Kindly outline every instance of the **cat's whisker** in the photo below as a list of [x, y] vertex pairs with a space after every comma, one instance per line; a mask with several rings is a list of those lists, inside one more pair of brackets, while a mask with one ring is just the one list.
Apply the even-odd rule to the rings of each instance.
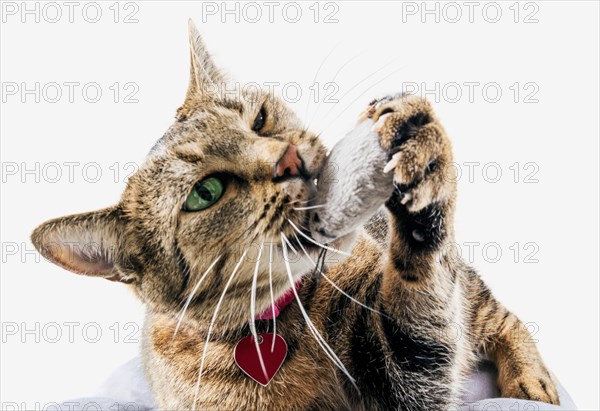
[[[297, 243], [304, 252], [305, 254], [307, 253], [304, 247], [301, 242], [301, 241], [297, 235], [296, 232], [293, 232], [294, 238], [295, 239]], [[307, 256], [312, 263], [312, 260], [308, 254], [307, 255]]]
[[379, 84], [398, 72], [404, 69], [405, 67], [400, 68], [393, 71], [383, 78], [375, 83], [365, 90], [360, 94], [345, 107], [333, 120], [328, 123], [326, 127], [322, 129], [322, 133], [326, 130], [349, 109], [350, 109], [353, 104], [366, 93]]
[[198, 398], [201, 381], [202, 373], [204, 366], [205, 360], [212, 331], [215, 322], [221, 305], [224, 299], [226, 293], [248, 251], [249, 251], [249, 246], [244, 252], [232, 272], [217, 303], [216, 307], [207, 331], [207, 335], [203, 350], [199, 371], [198, 378], [195, 389], [194, 401], [193, 404], [192, 411], [195, 411], [195, 409]]
[[198, 281], [191, 292], [187, 299], [179, 317], [173, 336], [173, 338], [177, 334], [189, 305], [191, 302], [195, 294], [204, 280], [208, 275], [212, 269], [222, 256], [222, 253], [213, 261]]
[[308, 327], [319, 345], [334, 364], [336, 364], [341, 371], [346, 375], [354, 386], [358, 389], [356, 385], [355, 380], [349, 373], [342, 362], [337, 356], [333, 350], [327, 343], [311, 321], [302, 304], [296, 289], [288, 258], [285, 235], [281, 232], [280, 234], [282, 239], [282, 248], [284, 259], [289, 281], [296, 300]]
[[295, 232], [294, 234], [302, 250], [306, 256], [316, 269], [323, 278], [327, 281], [338, 291], [352, 301], [365, 308], [373, 312], [384, 316], [390, 318], [390, 317], [383, 313], [373, 308], [368, 306], [360, 301], [351, 296], [334, 283], [329, 277], [325, 275], [321, 269], [320, 270], [317, 263], [312, 259], [307, 251], [300, 241]]
[[268, 376], [260, 348], [257, 334], [255, 321], [256, 315], [256, 291], [258, 274], [260, 262], [264, 246], [264, 239], [260, 246], [257, 257], [257, 261], [253, 275], [253, 278], [251, 292], [251, 301], [250, 314], [251, 316], [249, 324], [251, 332], [253, 337], [256, 350], [258, 355], [261, 368], [265, 379], [268, 379]]
[[[282, 232], [280, 232], [280, 233], [283, 238], [283, 239], [288, 247], [292, 248], [293, 251], [292, 244], [292, 243], [288, 237]], [[298, 254], [300, 253], [295, 253]]]
[[318, 246], [327, 250], [335, 252], [343, 255], [350, 256], [351, 256], [351, 254], [334, 248], [328, 246], [320, 243], [303, 233], [290, 219], [287, 219], [288, 221], [297, 232], [309, 241], [314, 244]]
[[319, 269], [317, 267], [317, 269], [322, 277], [327, 281], [338, 291], [346, 297], [357, 304], [375, 313], [386, 317], [391, 319], [392, 318], [382, 312], [371, 307], [354, 298], [348, 294], [338, 286], [328, 277]]
[[293, 234], [300, 247], [307, 257], [312, 264], [315, 264], [314, 260], [310, 256], [303, 245], [302, 245], [301, 241], [297, 235], [295, 231]]
[[273, 246], [273, 242], [270, 242], [269, 247], [269, 282], [271, 302], [271, 306], [273, 322], [273, 336], [271, 350], [271, 354], [274, 350], [275, 341], [276, 335], [276, 322], [275, 303], [273, 291], [272, 274], [272, 264]]
[[[366, 81], [375, 75], [391, 65], [391, 64], [396, 62], [400, 57], [393, 59], [365, 77], [361, 80], [356, 83], [350, 88], [340, 97], [339, 102], [343, 101], [345, 97], [349, 95], [353, 90]], [[336, 107], [338, 105], [331, 107], [329, 111], [324, 115], [323, 120], [327, 119], [327, 118]]]
[[289, 202], [285, 203], [285, 205], [291, 205], [299, 203], [297, 204], [305, 204], [310, 202], [314, 200], [314, 198], [310, 198], [312, 199], [304, 200], [296, 200]]
[[[346, 61], [336, 72], [333, 77], [329, 82], [324, 84], [330, 84], [334, 83], [337, 78], [337, 77], [342, 70], [349, 64], [359, 56], [364, 53], [364, 51], [360, 53], [358, 53]], [[319, 102], [313, 115], [310, 120], [306, 126], [307, 129], [309, 129], [316, 116], [319, 112], [319, 110], [322, 104], [324, 99], [320, 97]]]
[[[312, 84], [309, 85], [309, 87], [313, 87], [314, 86], [322, 68], [329, 58], [340, 44], [341, 42], [336, 43], [333, 47], [323, 60], [319, 66], [314, 76]], [[309, 112], [309, 108], [312, 101], [309, 93], [309, 97], [308, 99], [304, 118], [308, 117]]]
[[298, 255], [299, 254], [298, 252], [292, 245], [287, 238], [288, 237], [284, 237], [284, 238], [287, 243], [287, 244], [294, 253], [294, 254]]
[[310, 232], [310, 229], [302, 224], [298, 222], [299, 223], [297, 223], [299, 227], [305, 230], [306, 232]]
[[327, 205], [313, 205], [315, 206], [311, 206], [303, 207], [293, 208], [293, 210], [298, 211], [308, 210], [322, 208], [326, 206]]
[[[183, 264], [184, 262], [184, 258], [182, 254], [178, 254], [180, 255], [177, 255], [178, 264], [185, 267], [183, 271], [183, 274], [188, 280], [191, 274], [189, 273], [192, 271], [191, 267], [187, 264]], [[183, 306], [185, 306], [186, 300], [187, 299], [182, 299], [178, 304], [181, 308], [179, 314], [180, 315], [183, 310]]]

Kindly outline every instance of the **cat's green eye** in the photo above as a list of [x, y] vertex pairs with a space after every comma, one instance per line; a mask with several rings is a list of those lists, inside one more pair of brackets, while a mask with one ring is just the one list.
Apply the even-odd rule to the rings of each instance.
[[183, 208], [184, 211], [199, 211], [207, 208], [216, 203], [222, 196], [224, 189], [223, 181], [220, 178], [212, 176], [214, 177], [209, 177], [196, 183], [185, 201]]

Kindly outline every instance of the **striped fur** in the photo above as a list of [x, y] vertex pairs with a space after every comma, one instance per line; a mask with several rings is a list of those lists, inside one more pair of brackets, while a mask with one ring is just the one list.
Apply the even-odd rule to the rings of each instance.
[[[275, 299], [290, 288], [279, 235], [283, 232], [300, 255], [289, 250], [294, 279], [313, 269], [322, 248], [302, 240], [310, 259], [303, 255], [290, 222], [301, 227], [308, 213], [296, 209], [314, 196], [313, 178], [318, 175], [326, 152], [316, 135], [304, 129], [291, 111], [280, 101], [266, 94], [248, 91], [224, 93], [225, 76], [216, 68], [193, 25], [190, 29], [192, 63], [190, 84], [185, 102], [177, 112], [177, 121], [157, 143], [138, 173], [131, 177], [118, 205], [100, 211], [59, 218], [36, 228], [31, 240], [45, 257], [71, 271], [127, 283], [147, 306], [142, 352], [146, 374], [160, 409], [257, 409], [280, 410], [443, 410], [458, 400], [461, 382], [482, 353], [491, 356], [499, 367], [499, 386], [503, 395], [558, 403], [555, 387], [523, 324], [496, 301], [476, 273], [453, 253], [456, 184], [444, 174], [453, 158], [449, 140], [426, 100], [401, 95], [378, 101], [368, 113], [377, 123], [383, 148], [401, 157], [394, 170], [395, 194], [386, 202], [387, 215], [379, 214], [361, 231], [337, 240], [330, 247], [353, 250], [348, 258], [330, 251], [325, 259], [326, 282], [319, 275], [303, 277], [299, 297], [315, 326], [356, 381], [355, 385], [332, 363], [313, 337], [296, 302], [287, 307], [276, 320], [278, 333], [288, 342], [289, 353], [280, 371], [266, 388], [250, 380], [233, 362], [233, 346], [250, 332], [248, 324], [253, 271], [258, 267], [256, 310], [260, 312], [270, 305], [268, 257], [256, 262], [257, 245], [274, 243], [271, 265]], [[182, 205], [195, 182], [218, 171], [232, 176], [219, 203], [198, 213], [183, 212]], [[291, 143], [296, 145], [305, 164], [308, 178], [273, 179], [273, 166]], [[195, 293], [176, 333], [181, 307], [211, 263], [215, 264]], [[208, 331], [212, 330], [196, 404], [194, 400], [200, 364]], [[257, 133], [251, 127], [261, 108], [268, 114], [265, 126]], [[272, 332], [273, 320], [256, 321], [258, 332]], [[344, 296], [332, 283], [372, 309], [368, 309]], [[224, 299], [213, 326], [209, 326], [221, 295]], [[223, 293], [230, 277], [231, 287]]]

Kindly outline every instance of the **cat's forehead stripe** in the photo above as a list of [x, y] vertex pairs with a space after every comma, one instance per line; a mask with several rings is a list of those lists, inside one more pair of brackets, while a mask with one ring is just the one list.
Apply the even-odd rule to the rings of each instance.
[[222, 106], [230, 110], [236, 111], [236, 114], [244, 115], [244, 106], [240, 101], [229, 99], [225, 99], [220, 102]]
[[201, 163], [203, 162], [204, 158], [203, 156], [197, 153], [188, 151], [183, 151], [177, 150], [174, 154], [178, 159], [188, 163], [196, 164]]

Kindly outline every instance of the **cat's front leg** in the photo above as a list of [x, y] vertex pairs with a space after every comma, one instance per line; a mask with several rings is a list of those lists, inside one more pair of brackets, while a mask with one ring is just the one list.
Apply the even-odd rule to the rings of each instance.
[[[388, 242], [382, 266], [381, 289], [381, 306], [386, 314], [381, 317], [383, 334], [398, 368], [401, 384], [407, 392], [404, 398], [406, 409], [446, 409], [458, 399], [462, 372], [471, 359], [470, 348], [465, 340], [453, 338], [452, 327], [462, 326], [462, 291], [455, 272], [439, 258], [446, 246], [453, 241], [453, 221], [456, 179], [447, 173], [451, 169], [452, 155], [449, 139], [428, 102], [420, 97], [399, 95], [377, 101], [366, 113], [374, 122], [373, 129], [379, 136], [380, 145], [389, 153], [388, 163], [384, 171], [393, 175], [394, 190], [386, 205], [390, 215], [388, 226]], [[413, 404], [409, 398], [417, 398]]]
[[561, 404], [556, 388], [555, 383], [544, 363], [534, 341], [525, 325], [513, 314], [507, 312], [505, 319], [500, 325], [501, 331], [497, 334], [489, 348], [489, 352], [495, 360], [499, 370], [498, 385], [502, 396], [543, 402], [551, 404]]
[[[554, 384], [533, 342], [523, 336], [530, 336], [521, 321], [495, 301], [485, 284], [452, 253], [455, 249], [453, 224], [456, 190], [456, 177], [453, 173], [451, 143], [427, 100], [414, 96], [397, 96], [381, 100], [371, 107], [369, 114], [375, 122], [374, 129], [379, 133], [381, 145], [389, 151], [390, 161], [384, 170], [394, 173], [394, 193], [386, 205], [391, 215], [389, 248], [384, 279], [384, 293], [388, 293], [387, 300], [394, 315], [402, 318], [402, 325], [417, 334], [431, 334], [438, 326], [437, 343], [450, 348], [456, 364], [469, 356], [464, 350], [472, 351], [482, 349], [492, 356], [499, 370], [498, 384], [503, 396], [558, 404], [558, 398]], [[446, 334], [443, 329], [449, 322], [464, 328], [469, 337], [455, 343], [441, 341]], [[389, 295], [402, 296], [395, 299]]]
[[503, 397], [507, 397], [539, 401], [554, 404], [559, 404], [559, 398], [554, 381], [542, 358], [530, 333], [526, 326], [517, 316], [510, 312], [495, 299], [487, 287], [478, 276], [474, 275], [467, 277], [467, 303], [472, 314], [470, 328], [471, 337], [477, 349], [484, 352], [494, 360], [499, 371], [498, 378], [498, 386]]

